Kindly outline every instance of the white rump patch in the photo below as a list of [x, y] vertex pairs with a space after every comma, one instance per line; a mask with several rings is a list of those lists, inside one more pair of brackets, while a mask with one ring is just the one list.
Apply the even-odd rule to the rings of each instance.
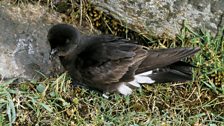
[[128, 82], [129, 84], [135, 87], [140, 87], [140, 84], [135, 80]]
[[121, 83], [117, 89], [120, 93], [126, 96], [126, 95], [130, 95], [132, 93], [132, 89], [125, 84], [126, 83]]
[[152, 74], [153, 71], [148, 71], [143, 73], [137, 74], [141, 76], [146, 76]]
[[134, 76], [135, 77], [135, 81], [138, 83], [146, 83], [151, 84], [155, 82], [155, 80], [153, 80], [149, 77], [147, 76], [153, 73], [151, 72], [153, 71], [148, 71]]
[[146, 83], [150, 84], [156, 82], [150, 78], [146, 76], [141, 76], [137, 75], [136, 74], [135, 79], [138, 83]]
[[147, 76], [151, 74], [152, 74], [153, 71], [148, 71], [140, 74], [138, 74], [134, 76], [134, 80], [129, 82], [125, 82], [120, 84], [117, 89], [118, 92], [126, 96], [126, 95], [130, 95], [132, 93], [132, 89], [128, 86], [133, 86], [137, 88], [141, 87], [141, 85], [142, 83], [151, 84], [155, 82], [155, 80], [153, 80], [149, 77]]

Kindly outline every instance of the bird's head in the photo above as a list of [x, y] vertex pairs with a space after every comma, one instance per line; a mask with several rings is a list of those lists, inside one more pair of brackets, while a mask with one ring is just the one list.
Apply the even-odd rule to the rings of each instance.
[[67, 24], [59, 24], [55, 25], [51, 28], [50, 29], [48, 33], [48, 40], [50, 44], [51, 48], [51, 55], [64, 56], [66, 56], [73, 52], [77, 47], [80, 41], [80, 35], [79, 31], [72, 26]]

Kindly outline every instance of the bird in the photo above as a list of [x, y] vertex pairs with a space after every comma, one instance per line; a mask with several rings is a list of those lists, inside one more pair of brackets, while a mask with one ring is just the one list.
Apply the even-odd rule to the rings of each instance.
[[49, 29], [47, 37], [52, 51], [52, 56], [58, 56], [62, 65], [77, 85], [81, 85], [88, 88], [100, 91], [104, 93], [112, 93], [117, 92], [125, 96], [132, 94], [133, 90], [140, 87], [143, 84], [164, 83], [173, 82], [184, 82], [192, 80], [192, 65], [181, 60], [182, 59], [193, 55], [201, 49], [198, 47], [181, 47], [161, 49], [150, 49], [142, 45], [136, 44], [136, 41], [123, 38], [118, 36], [108, 35], [85, 35], [80, 33], [78, 29], [69, 24], [56, 24]]

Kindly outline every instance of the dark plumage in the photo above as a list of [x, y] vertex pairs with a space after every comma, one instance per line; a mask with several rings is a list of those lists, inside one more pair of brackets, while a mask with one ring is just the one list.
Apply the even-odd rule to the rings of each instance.
[[56, 55], [59, 56], [61, 62], [64, 67], [70, 74], [74, 81], [79, 82], [90, 88], [93, 88], [105, 92], [119, 92], [124, 95], [129, 95], [134, 87], [140, 87], [140, 84], [145, 83], [150, 83], [181, 82], [187, 81], [192, 79], [191, 66], [179, 60], [186, 57], [190, 56], [199, 51], [199, 48], [177, 48], [165, 49], [149, 50], [145, 47], [134, 43], [122, 38], [109, 35], [90, 36], [80, 35], [79, 31], [70, 25], [64, 24], [59, 24], [52, 27], [49, 31], [48, 35], [48, 39], [53, 50], [56, 50]]

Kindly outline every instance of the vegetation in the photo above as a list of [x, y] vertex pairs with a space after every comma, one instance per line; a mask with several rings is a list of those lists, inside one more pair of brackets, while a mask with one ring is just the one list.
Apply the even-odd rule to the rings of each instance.
[[[37, 82], [35, 81], [17, 83], [15, 79], [9, 80], [5, 82], [0, 82], [0, 126], [11, 125], [72, 125], [70, 126], [81, 125], [127, 125], [137, 126], [144, 125], [161, 125], [165, 126], [174, 125], [193, 125], [197, 126], [208, 125], [213, 126], [220, 125], [224, 125], [224, 42], [223, 38], [224, 28], [220, 30], [216, 37], [212, 37], [208, 31], [200, 30], [196, 32], [191, 29], [185, 21], [181, 34], [174, 40], [163, 38], [158, 38], [150, 40], [144, 38], [144, 45], [149, 41], [152, 48], [184, 46], [194, 47], [199, 46], [202, 50], [189, 60], [198, 67], [194, 69], [194, 78], [192, 82], [183, 83], [167, 84], [145, 85], [141, 88], [137, 90], [130, 96], [122, 96], [119, 94], [111, 94], [108, 99], [104, 98], [100, 93], [83, 88], [76, 87], [72, 87], [70, 77], [65, 73], [55, 78], [46, 78]], [[70, 16], [76, 17], [76, 11], [66, 11], [71, 7], [66, 5], [65, 12]], [[17, 0], [16, 4], [31, 2], [27, 0]], [[74, 18], [65, 21], [66, 23], [77, 19], [80, 23], [80, 19]], [[45, 5], [49, 4], [53, 1], [49, 0]], [[76, 8], [78, 13], [80, 8]], [[125, 36], [129, 36], [128, 31]]]

